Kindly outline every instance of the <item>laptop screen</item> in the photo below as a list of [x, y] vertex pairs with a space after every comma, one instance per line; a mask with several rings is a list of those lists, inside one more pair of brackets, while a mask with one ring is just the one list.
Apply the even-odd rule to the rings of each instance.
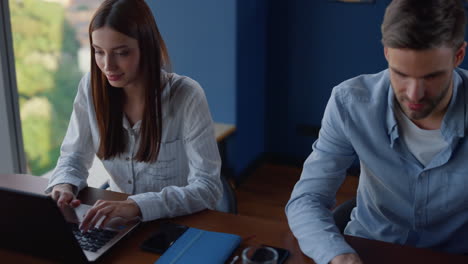
[[69, 225], [54, 201], [49, 197], [45, 195], [41, 195], [0, 187], [0, 210], [3, 214], [0, 218], [0, 247], [21, 252], [26, 254], [33, 255], [68, 263], [73, 262], [87, 262], [87, 259], [72, 233]]

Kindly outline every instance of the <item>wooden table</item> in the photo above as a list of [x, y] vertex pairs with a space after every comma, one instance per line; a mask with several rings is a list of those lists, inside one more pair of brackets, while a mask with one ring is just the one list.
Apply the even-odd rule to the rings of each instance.
[[[170, 221], [189, 226], [207, 230], [232, 233], [240, 235], [244, 240], [235, 254], [239, 254], [240, 250], [249, 245], [267, 244], [288, 249], [292, 254], [286, 263], [315, 263], [300, 252], [296, 239], [295, 239], [286, 223], [282, 223], [253, 217], [229, 214], [207, 210], [195, 214], [174, 218]], [[360, 238], [347, 236], [347, 240], [357, 251], [365, 263], [394, 264], [394, 263], [405, 264], [422, 263], [426, 264], [455, 263], [468, 263], [468, 257], [448, 254], [387, 243]], [[153, 263], [159, 258], [157, 254], [148, 253], [139, 249], [140, 244], [154, 232], [158, 229], [161, 220], [143, 223], [125, 239], [118, 244], [106, 255], [101, 258], [100, 263]], [[0, 186], [19, 189], [37, 193], [42, 193], [47, 183], [47, 179], [26, 175], [0, 175]], [[86, 204], [93, 204], [97, 199], [118, 200], [125, 200], [128, 195], [119, 193], [92, 188], [85, 188], [78, 197]], [[46, 261], [4, 250], [0, 250], [0, 259], [2, 263], [50, 263]]]

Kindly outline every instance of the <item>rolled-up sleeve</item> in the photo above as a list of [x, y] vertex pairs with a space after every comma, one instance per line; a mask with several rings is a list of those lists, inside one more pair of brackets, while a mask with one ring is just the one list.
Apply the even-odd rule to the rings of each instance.
[[335, 88], [326, 108], [318, 140], [313, 145], [313, 151], [305, 162], [301, 177], [295, 186], [290, 199], [286, 207], [286, 212], [290, 228], [298, 240], [301, 250], [319, 264], [329, 263], [336, 255], [355, 252], [346, 242], [335, 224], [330, 210], [335, 202], [336, 192], [344, 180], [347, 170], [356, 157], [353, 147], [349, 142], [345, 133], [346, 119], [346, 113], [341, 106], [343, 102]]
[[76, 186], [78, 192], [86, 186], [86, 181], [88, 174], [88, 170], [91, 166], [95, 155], [92, 143], [89, 119], [89, 112], [92, 111], [89, 101], [89, 73], [81, 79], [78, 87], [78, 91], [73, 104], [73, 110], [67, 131], [61, 147], [60, 156], [57, 163], [45, 192], [50, 193], [54, 185], [67, 183]]

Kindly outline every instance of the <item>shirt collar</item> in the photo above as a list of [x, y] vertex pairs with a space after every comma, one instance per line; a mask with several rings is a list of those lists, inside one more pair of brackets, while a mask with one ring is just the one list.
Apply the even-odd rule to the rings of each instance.
[[141, 120], [137, 121], [132, 128], [125, 114], [123, 116], [123, 124], [122, 122], [124, 129], [129, 130], [133, 129], [134, 131], [138, 131], [141, 125]]
[[465, 119], [466, 111], [465, 112], [466, 104], [465, 98], [466, 88], [466, 84], [464, 78], [460, 75], [463, 74], [459, 70], [455, 70], [453, 76], [453, 87], [452, 98], [450, 102], [446, 113], [443, 120], [441, 129], [442, 133], [445, 138], [449, 137], [450, 135], [454, 135], [460, 137], [465, 137], [466, 117]]

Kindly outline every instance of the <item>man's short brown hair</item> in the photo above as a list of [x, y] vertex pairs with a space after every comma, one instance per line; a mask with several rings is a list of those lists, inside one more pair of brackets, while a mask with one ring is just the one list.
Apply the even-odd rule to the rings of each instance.
[[382, 42], [385, 47], [396, 48], [404, 48], [420, 50], [435, 48], [444, 46], [456, 49], [461, 46], [464, 41], [466, 19], [464, 7], [461, 0], [393, 0], [387, 8], [381, 28], [382, 34]]

